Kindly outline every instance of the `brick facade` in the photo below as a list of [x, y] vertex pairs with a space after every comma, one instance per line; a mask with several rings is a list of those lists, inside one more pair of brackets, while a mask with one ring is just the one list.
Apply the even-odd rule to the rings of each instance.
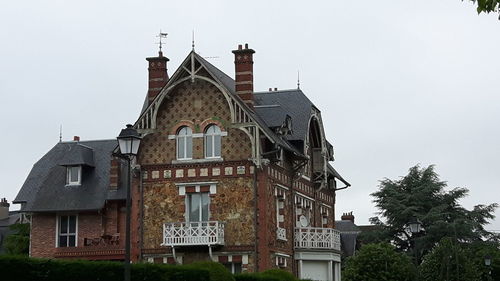
[[[110, 254], [103, 258], [104, 253], [102, 251], [108, 249], [123, 249], [124, 245], [124, 238], [120, 237], [116, 245], [110, 246], [105, 245], [93, 246], [85, 245], [85, 239], [96, 239], [106, 235], [116, 235], [123, 236], [125, 225], [125, 214], [123, 210], [124, 203], [119, 200], [114, 202], [109, 202], [101, 212], [89, 212], [53, 213], [35, 213], [32, 215], [31, 228], [31, 235], [30, 256], [35, 257], [51, 258], [58, 257], [70, 257], [90, 259], [123, 259], [123, 250], [118, 254]], [[77, 247], [56, 247], [58, 215], [77, 215]]]

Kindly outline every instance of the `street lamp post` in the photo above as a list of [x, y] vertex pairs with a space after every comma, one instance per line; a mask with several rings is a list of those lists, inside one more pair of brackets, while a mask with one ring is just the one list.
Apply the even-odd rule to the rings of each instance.
[[488, 268], [488, 280], [491, 280], [491, 257], [490, 255], [486, 255], [484, 258], [484, 262], [485, 264]]
[[131, 228], [130, 226], [131, 220], [131, 161], [132, 157], [136, 156], [138, 151], [141, 140], [140, 134], [134, 129], [132, 125], [128, 124], [124, 130], [123, 128], [117, 138], [119, 145], [120, 153], [127, 161], [128, 175], [127, 173], [126, 200], [126, 213], [125, 248], [124, 275], [124, 281], [130, 281], [131, 274], [130, 267], [130, 244]]
[[413, 249], [413, 251], [415, 255], [415, 261], [417, 267], [419, 263], [419, 259], [418, 254], [416, 247], [416, 242], [414, 236], [421, 232], [422, 230], [422, 223], [414, 216], [413, 216], [408, 223], [408, 225], [409, 229], [412, 234], [411, 239], [411, 245]]

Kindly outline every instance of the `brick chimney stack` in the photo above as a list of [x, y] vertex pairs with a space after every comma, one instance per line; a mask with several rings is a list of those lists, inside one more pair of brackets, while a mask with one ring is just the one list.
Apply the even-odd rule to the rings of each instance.
[[349, 220], [354, 223], [354, 220], [355, 218], [352, 211], [351, 212], [345, 213], [343, 213], [342, 217], [341, 215], [341, 220]]
[[148, 66], [148, 95], [147, 93], [148, 99], [148, 104], [150, 104], [154, 98], [158, 95], [160, 91], [167, 83], [169, 78], [167, 72], [167, 62], [170, 60], [166, 57], [164, 57], [162, 51], [159, 51], [158, 57], [150, 57], [145, 59], [148, 61], [149, 68]]
[[0, 202], [0, 220], [1, 220], [5, 219], [9, 217], [9, 207], [11, 205], [7, 202], [6, 198], [2, 198]]
[[238, 45], [238, 49], [232, 51], [235, 56], [235, 89], [237, 94], [249, 107], [253, 109], [254, 102], [253, 95], [253, 54], [256, 52], [252, 49], [248, 49], [248, 44], [245, 44], [245, 48], [243, 49], [242, 45]]

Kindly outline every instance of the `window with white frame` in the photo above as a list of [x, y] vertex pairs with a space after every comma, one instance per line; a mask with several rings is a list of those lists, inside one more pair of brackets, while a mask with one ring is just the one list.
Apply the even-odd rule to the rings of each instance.
[[191, 128], [187, 127], [183, 127], [179, 129], [179, 130], [176, 137], [177, 143], [177, 159], [181, 160], [184, 159], [192, 159], [192, 132]]
[[81, 166], [67, 166], [67, 177], [66, 184], [69, 185], [80, 185], [81, 183]]
[[210, 125], [206, 130], [205, 133], [205, 158], [220, 158], [221, 156], [221, 130], [218, 126], [214, 125]]
[[190, 222], [194, 222], [209, 221], [209, 192], [197, 192], [195, 193], [188, 193], [186, 197], [188, 210], [187, 215], [187, 220]]
[[227, 270], [233, 274], [241, 273], [242, 271], [242, 263], [236, 263], [233, 262], [229, 263], [223, 263]]
[[57, 245], [59, 247], [77, 247], [77, 215], [64, 215], [58, 217], [58, 222]]

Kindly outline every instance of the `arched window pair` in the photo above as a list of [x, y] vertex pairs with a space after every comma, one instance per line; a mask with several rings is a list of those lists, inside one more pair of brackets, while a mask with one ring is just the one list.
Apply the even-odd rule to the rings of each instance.
[[[205, 158], [221, 158], [221, 131], [219, 127], [215, 125], [211, 125], [205, 130], [204, 139], [204, 152]], [[192, 136], [193, 136], [191, 128], [187, 127], [183, 127], [179, 129], [176, 137], [177, 143], [177, 159], [182, 160], [188, 159], [192, 159]]]

